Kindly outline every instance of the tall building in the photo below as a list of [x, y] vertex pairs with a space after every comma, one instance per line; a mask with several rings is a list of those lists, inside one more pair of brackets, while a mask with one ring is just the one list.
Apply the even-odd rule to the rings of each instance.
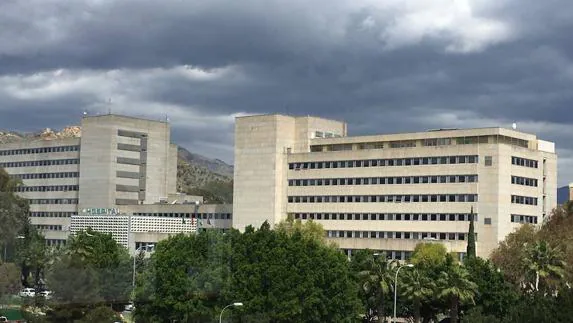
[[558, 188], [557, 193], [557, 203], [561, 205], [562, 204], [566, 203], [573, 200], [573, 183], [569, 183], [571, 184]]
[[541, 140], [534, 135], [502, 128], [460, 129], [444, 129], [413, 133], [366, 136], [347, 136], [347, 125], [343, 122], [312, 117], [295, 117], [279, 115], [260, 115], [237, 118], [235, 130], [235, 157], [233, 227], [242, 230], [248, 225], [259, 226], [266, 220], [272, 225], [290, 216], [295, 219], [313, 220], [323, 225], [329, 238], [345, 250], [366, 249], [383, 250], [396, 259], [407, 258], [418, 242], [426, 240], [439, 241], [462, 257], [465, 252], [469, 219], [473, 209], [477, 238], [477, 254], [486, 257], [504, 237], [523, 223], [540, 223], [556, 204], [557, 157], [553, 143]]
[[22, 183], [17, 192], [23, 197], [29, 199], [31, 223], [42, 230], [49, 244], [64, 243], [69, 234], [89, 227], [114, 234], [115, 238], [133, 251], [138, 243], [157, 241], [177, 232], [194, 232], [202, 221], [216, 223], [217, 227], [230, 227], [230, 206], [202, 205], [202, 198], [178, 194], [176, 190], [177, 168], [177, 146], [170, 142], [170, 125], [165, 122], [108, 114], [96, 116], [84, 116], [81, 121], [81, 134], [76, 138], [23, 140], [6, 144], [0, 144], [0, 164], [11, 176], [21, 179]]

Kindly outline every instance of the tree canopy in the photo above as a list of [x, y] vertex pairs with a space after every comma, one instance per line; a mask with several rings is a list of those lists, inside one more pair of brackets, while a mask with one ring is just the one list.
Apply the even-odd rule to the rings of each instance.
[[124, 304], [129, 303], [129, 297], [132, 287], [132, 262], [126, 249], [120, 245], [108, 234], [88, 230], [70, 237], [68, 244], [59, 254], [47, 274], [47, 284], [54, 293], [53, 300], [53, 309], [50, 313], [50, 318], [54, 321], [65, 321], [82, 319], [89, 311], [100, 305], [110, 306], [117, 309], [122, 309]]
[[24, 228], [29, 223], [28, 216], [29, 207], [28, 205], [28, 201], [14, 194], [14, 189], [21, 184], [20, 182], [11, 178], [7, 172], [2, 168], [0, 168], [0, 244], [2, 245], [1, 256], [2, 262], [6, 262], [4, 252], [9, 246], [13, 246], [16, 239]]
[[352, 322], [356, 317], [359, 304], [355, 286], [350, 274], [350, 265], [344, 255], [336, 249], [325, 245], [305, 233], [303, 227], [287, 230], [270, 230], [269, 225], [264, 225], [258, 230], [248, 230], [242, 234], [237, 231], [223, 233], [210, 230], [194, 235], [177, 235], [159, 243], [151, 259], [150, 270], [139, 279], [136, 294], [136, 317], [139, 322], [167, 322], [171, 320], [190, 322], [211, 322], [225, 305], [239, 301], [245, 306], [230, 310], [225, 316], [245, 322]]

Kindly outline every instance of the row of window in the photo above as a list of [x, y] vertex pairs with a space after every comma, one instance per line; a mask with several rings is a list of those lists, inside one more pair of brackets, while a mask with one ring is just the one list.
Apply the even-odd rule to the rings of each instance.
[[58, 231], [62, 231], [63, 226], [61, 225], [33, 225], [39, 230], [47, 230]]
[[512, 156], [512, 165], [516, 165], [521, 166], [533, 168], [538, 168], [538, 161], [519, 157]]
[[511, 222], [517, 223], [521, 223], [523, 224], [527, 223], [532, 224], [537, 224], [538, 222], [538, 218], [537, 216], [521, 215], [512, 214], [511, 217]]
[[[442, 232], [405, 232], [401, 231], [397, 232], [377, 231], [356, 231], [334, 230], [325, 231], [328, 238], [360, 238], [383, 239], [402, 239], [425, 240], [466, 240], [467, 233], [463, 232], [446, 233]], [[477, 233], [475, 237], [477, 242]]]
[[78, 204], [78, 199], [76, 198], [62, 198], [64, 199], [59, 198], [56, 198], [52, 199], [30, 199], [28, 200], [30, 204]]
[[65, 218], [73, 216], [78, 214], [74, 212], [31, 212], [30, 215], [32, 217], [63, 217]]
[[59, 152], [63, 152], [80, 151], [80, 145], [74, 145], [72, 146], [68, 146], [46, 147], [32, 148], [18, 149], [4, 150], [0, 150], [0, 156], [16, 155], [33, 154], [46, 153]]
[[288, 203], [356, 203], [373, 202], [407, 203], [430, 202], [478, 202], [478, 194], [424, 194], [422, 195], [355, 195], [333, 196], [288, 196]]
[[451, 138], [435, 138], [431, 139], [424, 139], [422, 143], [423, 146], [434, 146], [451, 145], [452, 141]]
[[62, 191], [78, 191], [79, 189], [79, 185], [53, 185], [51, 186], [20, 186], [15, 189], [16, 192], [41, 192]]
[[228, 220], [231, 219], [231, 213], [201, 213], [197, 214], [195, 213], [133, 213], [134, 216], [147, 216], [158, 217], [181, 218], [188, 218], [211, 219], [224, 219]]
[[35, 173], [19, 174], [15, 174], [9, 175], [14, 178], [25, 179], [43, 179], [64, 178], [75, 178], [79, 177], [79, 172], [59, 172], [55, 173]]
[[536, 187], [538, 186], [538, 180], [533, 178], [522, 177], [516, 176], [511, 176], [511, 183], [514, 184], [529, 186]]
[[[399, 221], [469, 221], [470, 217], [469, 213], [462, 214], [448, 213], [433, 214], [421, 213], [296, 213], [292, 216], [297, 220], [375, 220], [390, 221], [394, 220]], [[474, 213], [474, 221], [477, 221], [478, 215]]]
[[304, 162], [293, 163], [289, 163], [289, 169], [293, 170], [308, 169], [348, 168], [361, 167], [373, 167], [396, 166], [425, 165], [452, 164], [478, 163], [478, 155], [464, 155], [461, 156], [422, 157], [400, 158], [383, 159], [361, 160], [337, 161]]
[[327, 132], [319, 131], [315, 131], [314, 136], [316, 138], [330, 138], [341, 137], [341, 136], [332, 132], [326, 131]]
[[511, 195], [511, 203], [517, 204], [534, 205], [538, 205], [538, 198], [533, 197], [521, 196], [515, 195]]
[[57, 246], [61, 246], [66, 245], [67, 241], [64, 239], [46, 239], [45, 241], [47, 246], [52, 246], [56, 247]]
[[[374, 250], [377, 254], [381, 255], [385, 255], [387, 259], [392, 260], [409, 260], [414, 252], [410, 250]], [[357, 251], [361, 249], [341, 249], [342, 252], [349, 257], [350, 257], [355, 253], [353, 252]], [[457, 252], [457, 257], [460, 262], [463, 262], [466, 256], [466, 252]]]
[[[376, 253], [380, 255], [385, 254], [387, 259], [392, 260], [406, 260], [410, 259], [413, 253], [413, 251], [403, 250], [377, 250]], [[352, 256], [353, 252], [359, 250], [357, 249], [342, 249], [345, 255]]]
[[26, 167], [45, 166], [62, 165], [66, 165], [79, 164], [79, 159], [58, 159], [54, 160], [40, 160], [28, 161], [6, 162], [0, 163], [0, 167], [8, 168], [15, 167]]
[[154, 250], [156, 242], [144, 242], [136, 241], [135, 244], [135, 250], [140, 251], [151, 252]]
[[447, 176], [404, 176], [382, 177], [347, 178], [314, 179], [292, 179], [288, 181], [288, 186], [308, 186], [353, 185], [374, 185], [397, 184], [413, 184], [444, 183], [472, 183], [478, 181], [478, 175], [449, 175]]

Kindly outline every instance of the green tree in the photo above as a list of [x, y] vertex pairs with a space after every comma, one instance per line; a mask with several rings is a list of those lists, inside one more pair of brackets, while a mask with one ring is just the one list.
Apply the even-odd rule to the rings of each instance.
[[144, 274], [138, 278], [135, 296], [135, 316], [138, 322], [168, 322], [174, 320], [186, 322], [209, 322], [218, 314], [217, 310], [224, 306], [223, 293], [229, 290], [228, 285], [230, 281], [230, 239], [239, 233], [233, 231], [224, 235], [220, 232], [212, 230], [207, 230], [195, 235], [179, 234], [162, 241], [157, 244], [148, 266]]
[[89, 310], [103, 303], [104, 301], [100, 294], [100, 276], [95, 268], [88, 265], [79, 258], [66, 254], [60, 257], [49, 270], [47, 276], [47, 282], [50, 288], [54, 293], [51, 305], [52, 310], [47, 313], [50, 320], [54, 322], [71, 322], [83, 318]]
[[480, 306], [475, 306], [468, 310], [466, 314], [461, 318], [461, 322], [464, 323], [482, 323], [501, 322], [501, 320], [497, 318], [497, 317], [493, 315], [487, 314], [488, 312], [483, 310]]
[[414, 323], [419, 323], [421, 318], [421, 312], [422, 304], [429, 302], [432, 298], [436, 291], [437, 287], [435, 283], [425, 270], [414, 268], [405, 272], [401, 283], [401, 293], [407, 300], [413, 304]]
[[114, 311], [108, 307], [98, 307], [91, 310], [87, 313], [85, 317], [78, 321], [78, 323], [113, 323], [121, 321], [120, 316]]
[[429, 268], [438, 268], [444, 265], [446, 261], [447, 255], [447, 251], [444, 245], [440, 243], [420, 243], [416, 245], [410, 260], [416, 267]]
[[565, 267], [565, 275], [564, 280], [569, 282], [573, 281], [573, 254], [573, 201], [569, 201], [569, 202], [554, 209], [549, 217], [547, 218], [538, 234], [538, 239], [546, 241], [552, 246], [557, 247], [562, 251], [563, 260], [569, 265]]
[[259, 231], [247, 230], [233, 245], [232, 272], [233, 272], [232, 291], [229, 296], [229, 300], [246, 300], [241, 317], [249, 322], [262, 317], [264, 322], [350, 322], [355, 320], [359, 312], [359, 302], [350, 270], [350, 264], [345, 256], [336, 248], [328, 246], [308, 235], [301, 229], [296, 229], [291, 234], [269, 230], [263, 225]]
[[469, 303], [474, 303], [474, 298], [477, 291], [477, 286], [470, 278], [468, 271], [463, 267], [453, 263], [451, 266], [447, 266], [448, 270], [441, 272], [441, 274], [437, 284], [440, 291], [438, 295], [448, 303], [450, 307], [450, 322], [458, 322], [459, 311], [458, 310], [460, 304]]
[[276, 225], [275, 230], [276, 232], [283, 233], [289, 236], [291, 236], [296, 233], [299, 232], [306, 238], [325, 244], [326, 242], [326, 236], [322, 225], [311, 220], [303, 222], [303, 224], [301, 220], [294, 220], [291, 216], [287, 220], [283, 221]]
[[550, 287], [552, 281], [558, 281], [564, 277], [566, 264], [562, 259], [562, 254], [560, 250], [551, 246], [545, 241], [542, 240], [525, 246], [526, 252], [525, 260], [528, 276], [533, 278], [529, 282], [529, 288], [534, 291], [539, 291], [540, 282], [546, 289]]
[[468, 240], [466, 253], [468, 259], [475, 258], [476, 256], [476, 245], [475, 236], [474, 219], [473, 206], [471, 209], [469, 220]]
[[26, 287], [31, 287], [38, 288], [43, 287], [42, 281], [44, 280], [45, 269], [50, 263], [52, 258], [52, 254], [45, 243], [45, 237], [32, 226], [28, 224], [24, 227], [23, 234], [23, 239], [18, 239], [16, 247], [16, 259], [21, 266], [22, 284]]
[[[442, 243], [419, 243], [415, 248], [410, 261], [415, 265], [415, 269], [420, 272], [422, 276], [426, 277], [437, 285], [436, 282], [441, 278], [441, 273], [453, 265], [453, 258], [448, 254], [446, 249]], [[445, 304], [440, 298], [436, 297], [439, 291], [437, 288], [433, 297], [422, 302], [420, 302], [420, 315], [424, 322], [435, 321], [444, 308], [448, 308], [450, 304]], [[412, 307], [415, 311], [415, 304], [411, 303]]]
[[472, 281], [476, 282], [477, 288], [477, 292], [475, 296], [475, 305], [480, 309], [471, 312], [477, 316], [479, 311], [489, 314], [485, 316], [494, 316], [497, 321], [501, 321], [508, 313], [509, 309], [518, 301], [519, 295], [519, 288], [504, 279], [504, 275], [488, 260], [477, 257], [476, 258], [468, 259], [464, 262], [464, 266], [468, 271]]
[[188, 322], [212, 322], [224, 306], [233, 302], [243, 301], [244, 307], [234, 308], [224, 315], [228, 318], [239, 319], [244, 322], [351, 322], [358, 312], [358, 300], [354, 282], [349, 270], [350, 265], [342, 253], [303, 234], [299, 228], [292, 232], [272, 231], [267, 223], [258, 230], [249, 228], [242, 234], [234, 230], [224, 233], [209, 230], [195, 235], [177, 235], [158, 243], [148, 268], [138, 281], [135, 306], [135, 317], [138, 322], [166, 322], [173, 320]]
[[374, 311], [380, 321], [384, 320], [386, 316], [386, 308], [392, 292], [394, 289], [394, 275], [396, 264], [396, 262], [388, 259], [385, 253], [373, 254], [372, 257], [367, 258], [363, 268], [359, 273], [359, 277], [362, 290], [362, 295], [368, 307], [368, 313]]
[[70, 237], [68, 243], [49, 270], [46, 279], [48, 285], [54, 292], [54, 310], [50, 314], [54, 321], [63, 321], [78, 320], [84, 317], [88, 311], [100, 305], [105, 305], [119, 310], [129, 301], [129, 297], [132, 287], [132, 262], [126, 249], [118, 244], [111, 235], [90, 230], [86, 230]]
[[535, 228], [531, 225], [525, 224], [515, 231], [509, 234], [504, 241], [500, 243], [498, 247], [492, 252], [490, 259], [496, 267], [501, 269], [506, 279], [517, 286], [524, 286], [527, 280], [527, 266], [525, 260], [527, 256], [526, 248], [524, 246], [535, 243], [537, 239]]
[[15, 264], [11, 263], [4, 263], [0, 265], [0, 299], [5, 296], [12, 295], [16, 294], [20, 287], [20, 273], [18, 268]]
[[19, 197], [14, 193], [14, 189], [21, 184], [19, 181], [12, 179], [6, 171], [2, 168], [0, 168], [0, 242], [1, 246], [0, 255], [2, 262], [7, 262], [7, 251], [14, 243], [17, 237], [23, 229], [29, 223], [28, 216], [29, 209], [27, 200]]

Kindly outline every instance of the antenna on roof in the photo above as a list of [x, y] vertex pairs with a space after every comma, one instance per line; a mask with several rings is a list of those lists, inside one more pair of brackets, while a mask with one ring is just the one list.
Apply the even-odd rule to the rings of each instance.
[[517, 123], [514, 122], [512, 125], [512, 129], [515, 130], [517, 129]]

